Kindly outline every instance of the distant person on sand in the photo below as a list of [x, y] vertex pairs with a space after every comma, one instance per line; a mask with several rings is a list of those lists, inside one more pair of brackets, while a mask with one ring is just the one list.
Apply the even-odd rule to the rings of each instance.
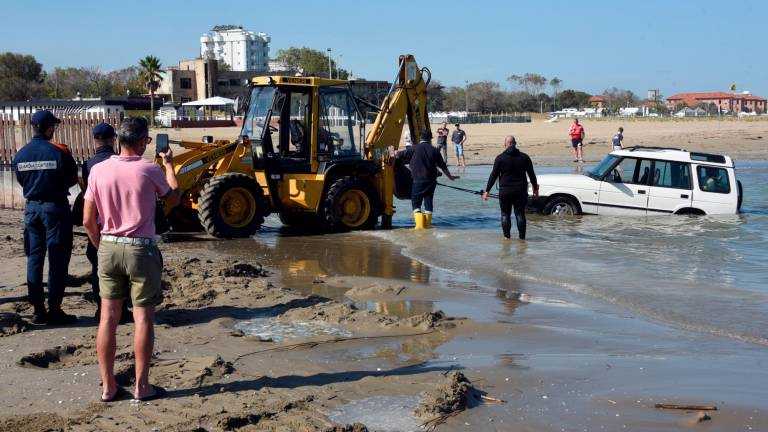
[[466, 140], [466, 132], [460, 128], [460, 123], [455, 123], [455, 129], [452, 134], [451, 138], [454, 145], [455, 152], [457, 159], [457, 167], [464, 167], [465, 165], [464, 151], [463, 146]]
[[612, 145], [613, 151], [620, 150], [623, 148], [623, 127], [619, 127], [617, 132], [612, 138]]
[[488, 200], [488, 194], [498, 179], [499, 187], [499, 200], [501, 212], [501, 224], [504, 237], [508, 239], [511, 237], [511, 213], [514, 208], [518, 231], [518, 235], [521, 240], [525, 240], [527, 222], [525, 216], [528, 197], [528, 182], [526, 175], [532, 184], [534, 198], [538, 195], [539, 188], [531, 159], [527, 154], [520, 152], [514, 136], [506, 136], [504, 143], [505, 150], [496, 158], [484, 192], [481, 194], [484, 200]]
[[438, 136], [437, 137], [437, 147], [441, 154], [444, 160], [447, 164], [447, 141], [450, 130], [448, 128], [448, 123], [444, 122], [441, 127], [437, 129]]
[[[162, 300], [161, 280], [163, 263], [155, 238], [155, 214], [158, 196], [172, 207], [179, 203], [179, 187], [174, 170], [171, 150], [160, 155], [164, 169], [142, 157], [150, 141], [146, 119], [139, 117], [128, 117], [121, 123], [118, 135], [121, 153], [98, 164], [91, 169], [84, 199], [84, 226], [90, 240], [98, 251], [101, 313], [96, 343], [102, 386], [101, 402], [111, 402], [123, 397], [127, 392], [118, 386], [114, 373], [116, 342], [116, 329], [121, 317], [124, 300], [130, 295], [132, 300], [134, 323], [135, 385], [134, 398], [141, 401], [153, 400], [164, 396], [167, 392], [163, 388], [149, 384], [149, 370], [154, 344], [154, 330], [155, 308]], [[101, 221], [100, 227], [97, 221], [97, 214]]]
[[583, 157], [583, 140], [585, 136], [585, 131], [582, 125], [580, 125], [578, 118], [575, 118], [569, 130], [569, 135], [571, 139], [572, 146], [574, 150], [575, 156], [574, 162], [584, 162]]

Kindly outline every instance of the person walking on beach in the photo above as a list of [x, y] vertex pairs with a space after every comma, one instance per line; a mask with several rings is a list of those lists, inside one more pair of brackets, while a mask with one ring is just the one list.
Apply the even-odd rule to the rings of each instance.
[[623, 127], [619, 127], [617, 132], [612, 138], [612, 147], [613, 151], [620, 150], [623, 148]]
[[[146, 119], [139, 117], [128, 117], [121, 123], [118, 135], [120, 154], [93, 166], [89, 174], [88, 185], [84, 198], [84, 227], [90, 240], [96, 248], [99, 264], [98, 268], [101, 302], [101, 313], [97, 337], [97, 352], [102, 384], [101, 401], [108, 402], [121, 398], [124, 392], [117, 384], [114, 374], [114, 365], [116, 345], [116, 330], [126, 297], [131, 296], [135, 326], [134, 344], [136, 381], [134, 399], [145, 401], [161, 397], [166, 393], [163, 388], [149, 384], [149, 369], [154, 343], [154, 319], [155, 307], [162, 299], [161, 285], [162, 259], [155, 241], [155, 206], [159, 197], [172, 207], [179, 203], [179, 187], [173, 167], [172, 152], [159, 153], [164, 169], [141, 157], [151, 141]], [[101, 227], [97, 221], [97, 214], [101, 221]]]
[[539, 188], [531, 159], [527, 154], [520, 152], [514, 136], [506, 136], [504, 143], [505, 150], [496, 158], [484, 192], [482, 194], [482, 199], [487, 201], [489, 193], [498, 180], [499, 186], [499, 200], [501, 212], [501, 224], [504, 237], [508, 239], [511, 237], [511, 213], [514, 209], [519, 238], [523, 241], [526, 237], [526, 223], [525, 213], [528, 197], [528, 184], [527, 175], [532, 185], [534, 197], [538, 196]]
[[[116, 154], [114, 147], [116, 134], [113, 126], [107, 123], [100, 123], [93, 128], [92, 133], [96, 148], [95, 153], [82, 167], [82, 179], [87, 188], [88, 180], [90, 172], [94, 166], [109, 159]], [[97, 306], [95, 317], [97, 321], [100, 319], [101, 309], [101, 302], [99, 286], [97, 250], [93, 243], [89, 239], [86, 250], [86, 256], [91, 264], [92, 270], [91, 281], [93, 297]], [[133, 322], [132, 317], [128, 309], [131, 300], [127, 299], [124, 303], [121, 315], [121, 323]]]
[[[68, 275], [68, 268], [72, 252], [73, 236], [72, 215], [68, 197], [70, 188], [77, 184], [78, 176], [76, 163], [68, 147], [51, 141], [57, 126], [61, 121], [49, 111], [43, 110], [32, 114], [31, 122], [34, 135], [31, 141], [19, 150], [13, 161], [13, 168], [26, 200], [24, 212], [24, 248], [27, 259], [27, 278], [28, 300], [34, 309], [32, 324], [70, 324], [78, 321], [75, 316], [64, 313], [61, 308]], [[43, 285], [43, 274], [46, 251], [48, 255], [48, 309], [46, 312]]]
[[584, 162], [583, 157], [583, 140], [585, 136], [585, 131], [582, 125], [580, 125], [578, 118], [575, 118], [572, 124], [569, 129], [569, 135], [571, 139], [571, 143], [574, 150], [575, 156], [574, 162]]
[[464, 151], [463, 146], [466, 140], [466, 132], [460, 128], [460, 123], [455, 123], [455, 129], [452, 134], [451, 139], [454, 146], [456, 156], [457, 160], [457, 167], [464, 167], [465, 165]]
[[413, 179], [411, 196], [413, 213], [416, 228], [431, 228], [431, 224], [433, 209], [433, 197], [437, 185], [438, 167], [447, 178], [453, 181], [460, 177], [451, 175], [445, 162], [439, 152], [431, 143], [432, 133], [428, 130], [423, 130], [420, 135], [421, 140], [418, 144], [398, 153], [397, 157], [407, 161], [409, 165]]
[[437, 147], [441, 154], [446, 164], [448, 160], [447, 155], [447, 141], [450, 130], [448, 128], [448, 123], [444, 122], [441, 127], [437, 129], [438, 136], [437, 139]]

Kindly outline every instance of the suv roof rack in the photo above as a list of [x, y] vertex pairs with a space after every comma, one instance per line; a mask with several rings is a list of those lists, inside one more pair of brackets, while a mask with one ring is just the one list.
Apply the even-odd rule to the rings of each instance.
[[680, 148], [667, 147], [651, 146], [633, 146], [629, 147], [625, 147], [624, 150], [634, 151], [639, 150], [667, 150], [682, 151], [686, 152], [687, 150]]

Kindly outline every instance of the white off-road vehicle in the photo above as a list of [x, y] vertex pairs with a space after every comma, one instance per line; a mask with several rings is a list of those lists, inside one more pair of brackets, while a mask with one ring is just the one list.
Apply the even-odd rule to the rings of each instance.
[[656, 147], [630, 147], [612, 152], [593, 168], [581, 174], [545, 174], [537, 177], [540, 186], [539, 197], [531, 200], [530, 208], [548, 215], [567, 215], [588, 214], [611, 215], [696, 214], [736, 214], [741, 207], [743, 193], [741, 183], [736, 179], [733, 161], [727, 156]]

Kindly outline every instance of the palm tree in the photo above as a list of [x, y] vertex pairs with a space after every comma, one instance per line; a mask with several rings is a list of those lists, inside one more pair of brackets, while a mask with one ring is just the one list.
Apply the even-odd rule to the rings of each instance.
[[140, 77], [143, 83], [150, 92], [151, 118], [151, 125], [153, 128], [155, 124], [154, 113], [154, 95], [162, 80], [162, 76], [161, 74], [165, 72], [162, 68], [162, 65], [159, 58], [149, 55], [139, 60], [140, 72]]

